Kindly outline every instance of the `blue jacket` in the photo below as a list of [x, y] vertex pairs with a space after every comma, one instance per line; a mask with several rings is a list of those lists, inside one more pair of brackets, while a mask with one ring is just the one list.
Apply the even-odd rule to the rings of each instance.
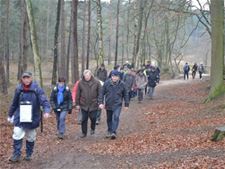
[[[14, 115], [14, 125], [16, 126], [25, 128], [30, 129], [34, 129], [38, 127], [40, 122], [41, 117], [40, 110], [40, 106], [42, 106], [44, 112], [46, 113], [50, 113], [50, 105], [44, 92], [42, 88], [40, 88], [36, 82], [32, 82], [29, 91], [23, 91], [23, 84], [20, 83], [17, 87], [15, 91], [14, 97], [11, 105], [9, 111], [8, 116], [11, 117]], [[26, 123], [23, 122], [22, 124], [20, 121], [20, 102], [23, 101], [30, 101], [32, 106], [32, 122]]]
[[102, 104], [103, 104], [104, 97], [105, 95], [105, 104], [106, 110], [114, 110], [117, 108], [122, 106], [123, 98], [125, 102], [125, 107], [128, 107], [129, 105], [129, 96], [128, 91], [126, 87], [124, 82], [120, 80], [115, 84], [113, 83], [111, 79], [108, 79], [104, 84], [101, 91], [99, 98], [99, 103]]

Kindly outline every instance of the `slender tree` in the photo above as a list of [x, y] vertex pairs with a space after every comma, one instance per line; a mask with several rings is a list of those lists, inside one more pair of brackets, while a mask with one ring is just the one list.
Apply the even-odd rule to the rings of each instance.
[[9, 57], [10, 53], [9, 48], [9, 20], [10, 4], [10, 0], [7, 0], [6, 3], [6, 16], [5, 29], [6, 33], [5, 31], [5, 50], [4, 55], [5, 53], [6, 66], [6, 70], [7, 84], [9, 84], [10, 71], [9, 66]]
[[71, 64], [72, 79], [72, 83], [75, 83], [78, 79], [79, 81], [79, 72], [78, 55], [78, 49], [77, 32], [77, 12], [78, 0], [72, 0], [72, 43], [73, 52]]
[[29, 45], [28, 28], [28, 18], [25, 4], [25, 0], [22, 0], [20, 1], [21, 5], [21, 20], [22, 22], [20, 30], [20, 50], [18, 66], [18, 71], [17, 78], [19, 79], [21, 76], [22, 72], [26, 71], [27, 69], [27, 61]]
[[109, 14], [109, 27], [108, 42], [108, 64], [111, 64], [111, 47], [112, 41], [111, 43], [112, 39], [111, 41], [112, 35], [111, 36], [112, 32], [112, 8], [113, 10], [112, 4], [112, 0], [110, 0], [110, 4], [109, 9], [110, 7]]
[[60, 11], [61, 11], [60, 14], [60, 34], [61, 39], [60, 40], [61, 48], [60, 52], [61, 51], [59, 59], [59, 63], [58, 64], [59, 66], [58, 73], [60, 77], [64, 76], [65, 78], [66, 72], [65, 68], [66, 63], [65, 50], [66, 46], [65, 48], [65, 19], [64, 4], [64, 0], [61, 0]]
[[129, 43], [130, 29], [130, 24], [129, 26], [130, 22], [130, 8], [131, 0], [128, 0], [128, 5], [127, 9], [128, 7], [127, 12], [127, 24], [126, 22], [127, 28], [126, 43], [126, 47], [127, 61], [129, 58], [129, 53], [130, 55], [129, 48]]
[[[5, 69], [4, 60], [4, 40], [3, 40], [1, 41], [0, 42], [0, 92], [4, 94], [7, 94], [8, 93], [7, 86], [7, 81]], [[1, 37], [4, 37], [4, 18], [1, 16], [4, 16], [3, 12], [4, 2], [5, 1], [1, 0], [0, 3], [1, 3], [0, 6], [0, 34]]]
[[86, 65], [86, 69], [90, 68], [89, 67], [89, 61], [90, 47], [90, 40], [91, 26], [91, 0], [88, 0], [88, 11], [87, 9], [88, 15], [88, 19], [87, 20], [88, 24], [86, 25], [88, 25], [87, 29], [88, 27], [87, 34], [87, 50]]
[[82, 38], [82, 48], [81, 61], [82, 63], [81, 68], [82, 72], [84, 71], [85, 67], [85, 57], [86, 41], [86, 22], [87, 22], [86, 20], [87, 16], [86, 18], [87, 14], [87, 2], [88, 1], [84, 0], [83, 11], [83, 23]]
[[142, 28], [143, 15], [144, 7], [145, 3], [146, 5], [146, 0], [145, 1], [141, 0], [137, 2], [139, 2], [139, 7], [138, 14], [139, 14], [138, 18], [135, 23], [135, 27], [137, 32], [135, 34], [135, 38], [134, 38], [136, 42], [134, 43], [135, 45], [134, 44], [133, 55], [132, 62], [136, 68], [137, 64], [137, 60], [140, 44], [140, 39]]
[[104, 62], [104, 57], [103, 42], [103, 37], [102, 22], [102, 13], [101, 0], [96, 0], [97, 6], [97, 16], [98, 32], [98, 62], [96, 63], [101, 64], [105, 63]]
[[54, 51], [53, 65], [52, 80], [52, 84], [56, 84], [57, 78], [57, 72], [58, 56], [58, 38], [59, 32], [60, 16], [61, 2], [62, 1], [58, 0], [57, 6], [57, 10], [56, 23], [55, 27], [54, 42], [53, 53]]
[[118, 46], [119, 32], [119, 15], [120, 7], [119, 9], [120, 5], [120, 0], [118, 0], [117, 5], [117, 9], [116, 24], [116, 41], [115, 54], [114, 65], [116, 66], [117, 65], [118, 55]]
[[32, 6], [31, 0], [25, 0], [26, 4], [27, 13], [28, 15], [28, 19], [30, 31], [31, 39], [32, 49], [34, 57], [34, 78], [39, 81], [41, 86], [43, 86], [42, 78], [41, 63], [41, 56], [40, 58], [39, 51], [37, 41], [37, 37], [35, 27], [35, 23], [33, 15]]
[[224, 1], [222, 0], [219, 0], [215, 1], [211, 1], [211, 17], [212, 29], [212, 33], [211, 62], [211, 67], [210, 84], [211, 86], [208, 98], [208, 100], [210, 100], [225, 92], [225, 88], [223, 78], [224, 58]]

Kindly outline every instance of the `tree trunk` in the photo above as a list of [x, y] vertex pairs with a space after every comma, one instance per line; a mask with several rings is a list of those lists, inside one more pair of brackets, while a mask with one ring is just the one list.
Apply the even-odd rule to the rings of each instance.
[[109, 42], [108, 46], [109, 44], [108, 49], [108, 65], [112, 64], [111, 63], [111, 39], [112, 35], [111, 37], [112, 31], [112, 7], [113, 9], [112, 4], [112, 0], [110, 0], [110, 4], [109, 19], [109, 36], [108, 34], [109, 38], [108, 36], [109, 40]]
[[0, 57], [0, 87], [1, 93], [6, 94], [8, 93], [7, 86], [6, 73], [5, 72], [3, 60], [2, 54]]
[[47, 0], [47, 19], [46, 23], [47, 21], [46, 26], [46, 39], [45, 54], [48, 58], [49, 56], [49, 51], [48, 53], [49, 45], [49, 29], [50, 15], [50, 0]]
[[69, 67], [70, 59], [71, 43], [72, 29], [71, 24], [72, 26], [72, 9], [71, 11], [70, 23], [69, 28], [69, 34], [67, 47], [66, 62], [66, 78], [68, 83], [69, 81], [69, 71], [70, 65]]
[[17, 78], [20, 79], [22, 72], [23, 72], [27, 70], [27, 64], [28, 50], [29, 46], [28, 25], [28, 18], [26, 10], [25, 1], [26, 0], [21, 0], [21, 19], [22, 23], [21, 25], [20, 42], [20, 52], [19, 56], [18, 73]]
[[127, 60], [129, 60], [129, 54], [130, 56], [129, 47], [129, 40], [130, 28], [130, 24], [129, 26], [130, 22], [130, 8], [131, 0], [129, 0], [128, 3], [127, 18], [127, 30], [126, 43], [127, 45], [126, 46]]
[[7, 94], [8, 93], [7, 88], [7, 81], [4, 62], [4, 36], [5, 32], [3, 31], [5, 31], [4, 26], [5, 26], [4, 19], [3, 6], [4, 8], [3, 0], [1, 0], [0, 3], [1, 3], [0, 6], [0, 18], [1, 16], [0, 21], [0, 37], [3, 37], [1, 41], [0, 42], [0, 92], [4, 94]]
[[117, 5], [117, 9], [116, 24], [116, 39], [115, 54], [114, 65], [116, 66], [117, 65], [118, 53], [118, 45], [119, 31], [119, 14], [120, 0], [118, 0]]
[[98, 62], [99, 64], [103, 64], [104, 62], [104, 57], [103, 42], [103, 36], [102, 23], [102, 19], [101, 8], [102, 10], [101, 4], [101, 0], [96, 0], [97, 6], [97, 16], [98, 32], [98, 38], [99, 36], [98, 43]]
[[60, 33], [61, 40], [60, 38], [61, 44], [61, 53], [59, 59], [59, 63], [58, 61], [59, 66], [58, 73], [59, 77], [64, 77], [66, 76], [66, 72], [65, 67], [66, 63], [65, 50], [65, 21], [64, 6], [64, 0], [61, 0], [60, 11], [61, 11], [60, 14], [60, 29], [61, 35]]
[[32, 5], [31, 0], [25, 0], [26, 4], [26, 6], [28, 17], [29, 24], [30, 30], [31, 39], [33, 55], [34, 55], [34, 80], [35, 78], [38, 82], [39, 80], [40, 85], [43, 86], [42, 78], [41, 63], [41, 58], [39, 54], [39, 51], [37, 41], [37, 37], [35, 27], [35, 23], [32, 10]]
[[88, 24], [87, 39], [87, 56], [86, 65], [86, 69], [90, 68], [89, 67], [89, 60], [90, 46], [90, 35], [91, 31], [90, 33], [91, 29], [91, 0], [88, 0], [88, 21], [87, 19], [88, 23], [87, 26]]
[[143, 17], [144, 5], [146, 4], [146, 0], [144, 4], [143, 0], [140, 0], [139, 3], [140, 3], [139, 6], [138, 15], [139, 13], [138, 21], [136, 21], [135, 27], [137, 27], [137, 32], [135, 36], [136, 36], [136, 43], [135, 41], [136, 46], [134, 48], [133, 58], [132, 61], [135, 68], [137, 65], [137, 60], [139, 49], [140, 43], [140, 39], [142, 27], [142, 23]]
[[84, 2], [83, 19], [83, 23], [82, 38], [82, 54], [81, 58], [82, 57], [81, 59], [82, 63], [81, 68], [81, 72], [83, 72], [85, 68], [85, 53], [86, 55], [85, 51], [86, 47], [86, 42], [85, 44], [86, 40], [86, 22], [87, 22], [86, 20], [87, 16], [86, 18], [87, 14], [86, 15], [87, 11], [87, 1], [85, 0]]
[[54, 43], [53, 51], [54, 51], [53, 65], [52, 80], [52, 84], [55, 85], [57, 80], [57, 72], [58, 68], [57, 70], [58, 60], [58, 38], [59, 32], [60, 16], [61, 1], [59, 0], [58, 1], [57, 8], [57, 12], [56, 23], [55, 28]]
[[10, 56], [9, 47], [9, 14], [10, 0], [7, 0], [6, 3], [6, 19], [5, 32], [6, 30], [5, 35], [5, 50], [4, 55], [5, 53], [6, 67], [6, 76], [7, 84], [9, 84], [9, 76], [10, 78], [9, 70], [10, 72], [9, 67], [9, 54]]
[[71, 64], [72, 79], [72, 83], [75, 83], [78, 79], [79, 81], [79, 70], [78, 53], [78, 49], [77, 32], [77, 12], [78, 0], [73, 0], [72, 3], [72, 38], [73, 54], [71, 60], [72, 60], [71, 62], [72, 66]]
[[212, 32], [212, 45], [211, 49], [212, 54], [211, 59], [211, 69], [210, 82], [211, 88], [209, 93], [208, 100], [210, 100], [224, 93], [225, 89], [223, 81], [223, 76], [224, 56], [224, 1], [222, 0], [218, 0], [216, 1], [211, 1], [211, 12]]

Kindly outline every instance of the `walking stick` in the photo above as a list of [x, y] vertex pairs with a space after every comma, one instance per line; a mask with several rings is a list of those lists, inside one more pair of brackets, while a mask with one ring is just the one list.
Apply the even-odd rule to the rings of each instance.
[[43, 131], [43, 111], [41, 109], [41, 127], [40, 125], [41, 129], [41, 134]]

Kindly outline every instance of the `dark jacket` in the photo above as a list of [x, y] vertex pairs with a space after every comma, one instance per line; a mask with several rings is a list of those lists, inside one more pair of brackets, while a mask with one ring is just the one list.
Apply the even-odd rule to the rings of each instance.
[[[23, 84], [19, 84], [16, 89], [15, 92], [13, 100], [9, 110], [8, 116], [11, 117], [14, 115], [14, 125], [20, 127], [31, 129], [37, 128], [39, 126], [40, 118], [41, 118], [40, 113], [40, 107], [41, 105], [45, 113], [50, 113], [50, 105], [44, 92], [43, 89], [40, 88], [37, 83], [33, 82], [32, 83], [29, 90], [30, 91], [24, 91], [23, 88]], [[26, 101], [27, 101], [31, 102], [32, 108], [32, 122], [28, 123], [21, 123], [20, 120], [20, 103]]]
[[155, 70], [150, 70], [148, 73], [148, 86], [153, 87], [155, 87], [157, 82], [159, 81], [159, 76], [157, 71]]
[[101, 90], [101, 86], [100, 82], [93, 77], [92, 76], [90, 81], [86, 81], [84, 78], [79, 82], [77, 91], [76, 96], [76, 105], [80, 106], [82, 110], [89, 111], [89, 112], [98, 110], [98, 98]]
[[129, 73], [125, 74], [123, 78], [123, 82], [124, 82], [128, 90], [128, 91], [132, 91], [131, 90], [135, 82], [135, 76]]
[[63, 92], [63, 101], [59, 106], [57, 102], [58, 87], [56, 85], [53, 89], [51, 93], [50, 100], [51, 105], [53, 110], [54, 110], [56, 113], [57, 109], [61, 109], [61, 111], [71, 111], [72, 109], [72, 97], [71, 92], [68, 86], [65, 85], [65, 88]]
[[97, 75], [98, 79], [104, 82], [107, 80], [107, 72], [105, 68], [104, 69], [100, 68], [97, 70]]
[[102, 104], [103, 104], [104, 100], [104, 95], [105, 97], [105, 104], [106, 110], [114, 110], [117, 108], [122, 106], [123, 98], [125, 102], [125, 107], [128, 107], [129, 105], [129, 96], [128, 91], [126, 87], [124, 82], [120, 80], [115, 84], [113, 83], [111, 79], [108, 79], [104, 84], [100, 95], [99, 98], [99, 103]]

